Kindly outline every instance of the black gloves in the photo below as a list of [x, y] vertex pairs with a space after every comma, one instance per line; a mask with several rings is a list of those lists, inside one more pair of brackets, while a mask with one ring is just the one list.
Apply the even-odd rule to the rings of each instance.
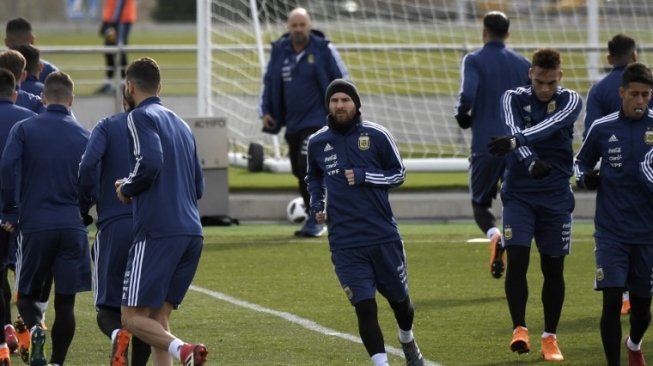
[[472, 116], [467, 113], [463, 113], [465, 114], [456, 115], [455, 118], [458, 124], [461, 129], [467, 129], [471, 127], [472, 123], [471, 117]]
[[530, 163], [528, 170], [531, 177], [535, 179], [541, 179], [545, 177], [550, 174], [552, 168], [551, 164], [545, 161], [541, 160], [535, 160]]
[[504, 155], [516, 149], [519, 145], [519, 141], [513, 136], [492, 136], [490, 142], [488, 145], [488, 150], [491, 154], [499, 156]]
[[599, 171], [597, 170], [593, 170], [592, 172], [588, 172], [583, 174], [581, 179], [578, 183], [580, 184], [578, 184], [580, 188], [584, 188], [588, 190], [593, 190], [597, 189], [600, 183], [600, 178]]
[[92, 216], [88, 214], [81, 214], [81, 220], [84, 226], [88, 226], [92, 224], [93, 222], [94, 221]]

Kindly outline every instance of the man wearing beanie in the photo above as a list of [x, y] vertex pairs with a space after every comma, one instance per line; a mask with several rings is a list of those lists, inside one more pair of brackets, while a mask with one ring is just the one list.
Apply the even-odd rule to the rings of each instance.
[[[329, 83], [336, 78], [348, 78], [348, 73], [340, 56], [330, 41], [319, 31], [312, 29], [310, 16], [304, 8], [296, 8], [288, 14], [288, 32], [272, 45], [269, 62], [264, 76], [259, 114], [262, 120], [264, 133], [278, 134], [281, 128], [285, 127], [285, 139], [288, 145], [288, 153], [293, 174], [298, 180], [299, 191], [304, 201], [308, 214], [309, 196], [304, 179], [306, 172], [306, 143], [309, 136], [324, 126], [325, 114], [323, 105], [324, 93]], [[301, 229], [295, 232], [295, 236], [310, 237], [322, 236], [325, 227], [316, 223], [313, 217], [309, 217]]]
[[412, 366], [423, 365], [423, 358], [413, 336], [412, 330], [414, 311], [408, 292], [406, 259], [403, 244], [388, 198], [388, 189], [402, 185], [405, 178], [405, 169], [397, 146], [388, 130], [378, 124], [361, 120], [361, 103], [356, 87], [352, 82], [337, 78], [326, 88], [327, 125], [309, 138], [307, 155], [308, 169], [306, 179], [310, 196], [310, 215], [320, 224], [326, 223], [332, 260], [337, 277], [357, 316], [359, 332], [362, 341], [375, 366], [388, 365], [388, 359], [377, 315], [376, 289], [388, 300], [398, 324], [398, 337], [404, 352], [407, 365]]

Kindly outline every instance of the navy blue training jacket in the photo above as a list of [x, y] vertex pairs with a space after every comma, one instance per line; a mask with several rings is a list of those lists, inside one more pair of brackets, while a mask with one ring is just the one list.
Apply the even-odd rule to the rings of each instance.
[[501, 121], [500, 104], [501, 97], [506, 90], [529, 84], [528, 72], [530, 64], [525, 58], [498, 41], [492, 41], [487, 43], [480, 49], [468, 54], [463, 58], [461, 66], [461, 87], [454, 110], [454, 115], [461, 115], [471, 112], [472, 122], [472, 135], [471, 152], [473, 156], [488, 154], [487, 145], [491, 136], [499, 136], [504, 134], [504, 127]]
[[595, 236], [629, 244], [653, 245], [653, 110], [649, 110], [640, 120], [628, 120], [620, 110], [595, 121], [591, 126], [583, 143], [575, 159], [575, 177], [581, 183], [584, 174], [592, 171], [600, 158], [600, 182], [597, 190], [595, 220]]
[[286, 133], [296, 133], [304, 129], [323, 126], [327, 112], [324, 106], [324, 102], [326, 89], [330, 82], [338, 78], [349, 79], [348, 72], [336, 48], [318, 30], [312, 30], [308, 46], [300, 54], [296, 54], [292, 47], [292, 42], [289, 36], [285, 35], [272, 44], [271, 54], [263, 80], [263, 86], [259, 109], [259, 116], [270, 114], [276, 121], [276, 126], [271, 129], [263, 128], [264, 132], [277, 134], [282, 126], [286, 126]]
[[[573, 130], [574, 124], [582, 109], [582, 100], [576, 91], [558, 87], [552, 99], [547, 102], [540, 102], [533, 92], [531, 85], [506, 91], [502, 99], [502, 116], [508, 131], [508, 135], [514, 135], [519, 141], [519, 147], [508, 155], [502, 188], [502, 191], [521, 192], [537, 192], [564, 189], [568, 189], [573, 165]], [[553, 168], [549, 175], [541, 179], [532, 178], [528, 171], [528, 165], [538, 158], [551, 164]]]
[[[306, 179], [311, 197], [311, 214], [326, 209], [330, 248], [334, 250], [362, 246], [377, 245], [400, 240], [396, 222], [388, 200], [388, 192], [390, 188], [399, 186], [405, 181], [405, 169], [396, 144], [387, 129], [375, 123], [360, 120], [345, 133], [341, 133], [327, 126], [318, 131], [310, 137], [308, 144], [308, 169]], [[354, 169], [355, 185], [349, 186], [344, 173], [345, 169]]]

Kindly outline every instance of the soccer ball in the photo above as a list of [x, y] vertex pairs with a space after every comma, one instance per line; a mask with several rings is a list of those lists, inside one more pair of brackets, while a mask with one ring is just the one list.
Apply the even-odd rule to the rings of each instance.
[[307, 215], [305, 211], [306, 208], [302, 197], [298, 197], [293, 199], [288, 203], [286, 211], [288, 220], [292, 223], [299, 224], [297, 223], [302, 223], [307, 220]]

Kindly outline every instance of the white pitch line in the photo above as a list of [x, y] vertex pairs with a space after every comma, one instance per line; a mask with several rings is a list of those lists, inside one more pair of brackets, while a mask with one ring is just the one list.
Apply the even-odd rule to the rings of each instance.
[[[311, 320], [300, 317], [291, 313], [274, 310], [230, 296], [220, 292], [214, 291], [193, 285], [189, 289], [246, 309], [275, 316], [315, 332], [344, 339], [356, 343], [362, 344], [360, 337], [338, 331], [321, 325]], [[400, 357], [404, 358], [403, 350], [394, 347], [386, 345], [386, 352]], [[425, 358], [423, 363], [427, 366], [443, 366], [439, 364]]]

